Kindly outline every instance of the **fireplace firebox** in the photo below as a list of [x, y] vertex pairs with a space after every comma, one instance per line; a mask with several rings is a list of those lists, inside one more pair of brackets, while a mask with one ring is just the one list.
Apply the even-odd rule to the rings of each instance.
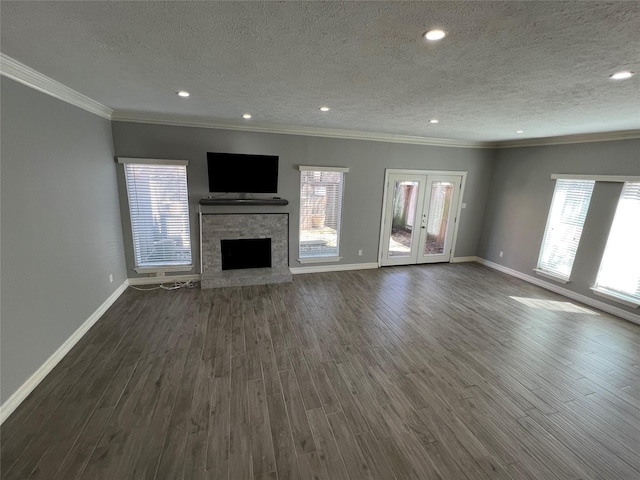
[[221, 240], [221, 251], [222, 261], [221, 270], [226, 270], [260, 268], [269, 268], [272, 266], [271, 259], [271, 238], [255, 238], [251, 239], [247, 239]]

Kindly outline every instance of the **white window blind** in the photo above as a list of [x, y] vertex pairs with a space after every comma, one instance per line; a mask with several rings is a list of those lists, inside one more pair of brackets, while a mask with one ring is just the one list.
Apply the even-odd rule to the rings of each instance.
[[320, 167], [300, 167], [301, 173], [301, 185], [299, 254], [300, 258], [339, 257], [339, 249], [344, 182], [345, 173], [348, 169], [333, 168], [325, 170]]
[[640, 303], [640, 182], [629, 182], [624, 185], [614, 218], [597, 278], [595, 288], [607, 292], [613, 292]]
[[556, 184], [538, 263], [538, 270], [564, 280], [569, 279], [581, 236], [595, 182], [591, 180], [558, 179]]
[[130, 212], [133, 238], [136, 268], [172, 267], [192, 264], [190, 237], [189, 215], [186, 164], [152, 164], [146, 163], [125, 163], [125, 174]]

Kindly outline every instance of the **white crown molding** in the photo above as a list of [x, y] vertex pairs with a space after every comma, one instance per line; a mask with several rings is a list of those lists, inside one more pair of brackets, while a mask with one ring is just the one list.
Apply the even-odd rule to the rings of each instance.
[[113, 121], [193, 127], [281, 134], [375, 141], [396, 143], [465, 148], [494, 148], [486, 142], [433, 138], [349, 130], [270, 124], [264, 124], [250, 123], [244, 124], [226, 123], [199, 117], [115, 111], [111, 117]]
[[167, 114], [121, 111], [114, 111], [106, 106], [35, 70], [0, 52], [0, 74], [34, 89], [87, 111], [113, 121], [232, 130], [266, 133], [297, 135], [423, 145], [464, 148], [512, 148], [635, 139], [640, 138], [640, 129], [620, 131], [501, 141], [479, 141], [435, 138], [341, 129], [335, 129], [289, 125], [246, 123], [228, 123], [200, 117]]
[[112, 110], [98, 102], [70, 88], [0, 52], [0, 75], [4, 76], [46, 94], [82, 109], [107, 119], [111, 119]]
[[484, 146], [498, 149], [523, 147], [546, 146], [568, 144], [587, 143], [609, 141], [614, 141], [640, 138], [640, 129], [632, 130], [580, 134], [550, 137], [535, 138], [527, 139], [505, 141], [489, 142]]
[[496, 149], [569, 144], [634, 139], [640, 138], [640, 129], [623, 131], [592, 133], [505, 141], [478, 141], [435, 138], [337, 129], [270, 124], [249, 123], [245, 124], [227, 123], [199, 117], [119, 111], [115, 111], [111, 117], [113, 121], [179, 126], [271, 133], [375, 141], [448, 147], [469, 148], [492, 148]]
[[0, 423], [1, 425], [62, 359], [80, 340], [127, 288], [129, 281], [125, 280], [90, 316], [33, 374], [0, 406]]
[[640, 316], [623, 309], [581, 294], [523, 273], [485, 259], [478, 257], [476, 262], [538, 286], [598, 309], [634, 323], [640, 324]]

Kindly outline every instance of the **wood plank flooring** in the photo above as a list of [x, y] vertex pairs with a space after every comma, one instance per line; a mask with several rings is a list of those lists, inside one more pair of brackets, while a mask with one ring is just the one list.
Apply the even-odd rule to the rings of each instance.
[[1, 428], [1, 475], [3, 479], [100, 480], [150, 479], [282, 480], [431, 479], [476, 480], [499, 479], [640, 479], [640, 327], [476, 264], [446, 264], [295, 276], [293, 284], [219, 289], [139, 292], [130, 288], [8, 419]]

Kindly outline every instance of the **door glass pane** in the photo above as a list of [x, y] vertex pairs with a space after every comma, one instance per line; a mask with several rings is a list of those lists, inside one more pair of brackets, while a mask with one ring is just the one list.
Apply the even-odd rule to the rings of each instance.
[[416, 214], [416, 208], [419, 184], [417, 181], [395, 181], [392, 217], [392, 227], [389, 245], [389, 257], [402, 257], [411, 255], [412, 235]]
[[448, 219], [451, 202], [454, 190], [454, 184], [450, 182], [440, 181], [432, 183], [427, 221], [427, 236], [424, 251], [424, 255], [428, 255], [443, 254], [444, 252], [448, 223]]

